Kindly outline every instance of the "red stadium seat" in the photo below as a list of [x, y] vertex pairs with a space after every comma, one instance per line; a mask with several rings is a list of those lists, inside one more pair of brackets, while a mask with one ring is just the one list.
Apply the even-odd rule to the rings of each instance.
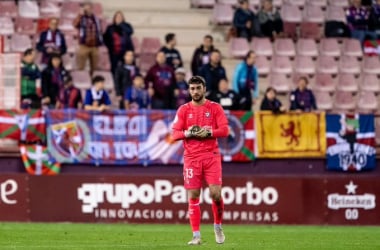
[[140, 43], [139, 39], [135, 36], [134, 37], [133, 35], [132, 40], [134, 47], [134, 52], [137, 57], [140, 53], [141, 47], [140, 48]]
[[300, 37], [303, 38], [318, 40], [321, 38], [321, 28], [319, 24], [318, 23], [306, 22], [302, 22], [300, 26]]
[[94, 76], [99, 75], [104, 77], [105, 79], [105, 88], [107, 91], [111, 91], [114, 90], [114, 85], [112, 73], [108, 70], [109, 71], [95, 71], [93, 74]]
[[191, 0], [191, 5], [192, 7], [201, 8], [212, 8], [215, 4], [216, 1], [214, 0]]
[[75, 86], [81, 89], [87, 89], [91, 87], [91, 79], [88, 70], [82, 70], [80, 71], [71, 71], [71, 75]]
[[[336, 6], [330, 6], [330, 4], [327, 8], [326, 13], [326, 21], [339, 21], [346, 22], [346, 17], [345, 12], [343, 8], [344, 7]], [[337, 0], [339, 1], [341, 0]]]
[[66, 54], [62, 56], [63, 65], [64, 65], [67, 70], [72, 71], [70, 70], [75, 70], [76, 68], [76, 61], [75, 56], [71, 55], [67, 53]]
[[340, 57], [341, 53], [340, 47], [337, 39], [333, 38], [323, 38], [320, 43], [319, 50], [321, 54], [321, 55], [337, 57]]
[[69, 1], [64, 1], [62, 4], [61, 13], [61, 17], [64, 18], [73, 19], [77, 17], [81, 8], [81, 7], [79, 2]]
[[16, 4], [15, 1], [0, 1], [0, 17], [10, 17], [14, 18], [18, 16], [18, 9]]
[[257, 68], [259, 75], [265, 75], [269, 74], [269, 73], [271, 69], [271, 61], [265, 56], [257, 56], [256, 59], [255, 65]]
[[308, 4], [318, 6], [322, 8], [325, 8], [327, 5], [327, 0], [308, 0], [308, 2], [307, 0]]
[[295, 6], [300, 7], [304, 6], [306, 2], [306, 0], [283, 0], [283, 4], [290, 4]]
[[313, 86], [313, 90], [319, 91], [322, 92], [322, 91], [327, 92], [334, 92], [336, 87], [336, 83], [334, 79], [331, 74], [319, 73], [317, 73], [315, 79], [315, 85]]
[[292, 88], [291, 80], [288, 78], [286, 74], [280, 73], [271, 73], [269, 78], [269, 86], [273, 87], [277, 92], [282, 93], [289, 93]]
[[297, 55], [306, 56], [317, 57], [318, 55], [318, 51], [316, 42], [312, 39], [299, 39], [297, 42], [296, 47]]
[[27, 49], [31, 48], [32, 46], [32, 41], [29, 35], [24, 34], [14, 33], [11, 37], [10, 44], [11, 48], [10, 48], [12, 52], [23, 52]]
[[229, 51], [231, 56], [235, 58], [241, 58], [245, 57], [250, 48], [248, 42], [246, 38], [232, 38], [229, 45]]
[[287, 4], [283, 4], [281, 10], [281, 15], [284, 22], [295, 23], [301, 23], [302, 19], [302, 14], [298, 6], [292, 4], [286, 3]]
[[361, 79], [360, 89], [363, 91], [368, 91], [378, 93], [380, 92], [380, 81], [376, 74], [362, 74]]
[[355, 94], [358, 90], [358, 84], [357, 79], [356, 79], [354, 74], [350, 74], [344, 73], [343, 74], [339, 74], [338, 79], [338, 83], [336, 89], [340, 91], [355, 92]]
[[147, 72], [150, 68], [155, 62], [156, 55], [154, 54], [141, 54], [139, 57], [139, 66], [141, 71], [143, 72]]
[[329, 93], [324, 91], [313, 91], [313, 92], [315, 96], [318, 109], [321, 110], [325, 111], [332, 110], [333, 108], [333, 101]]
[[292, 39], [286, 38], [288, 39], [276, 39], [274, 43], [274, 51], [277, 56], [287, 56], [294, 57], [296, 54], [295, 47], [294, 43]]
[[315, 65], [313, 61], [312, 57], [306, 56], [296, 56], [295, 60], [295, 64], [294, 71], [297, 73], [302, 74], [306, 74], [311, 75], [315, 74]]
[[38, 2], [36, 1], [18, 1], [18, 6], [19, 16], [23, 17], [30, 18], [38, 19], [40, 16]]
[[361, 92], [360, 92], [358, 101], [357, 105], [358, 109], [362, 112], [368, 113], [376, 111], [378, 108], [378, 103], [379, 105], [376, 95], [375, 97], [375, 93], [367, 91], [363, 91]]
[[269, 57], [273, 56], [273, 47], [271, 42], [269, 38], [253, 38], [251, 44], [251, 49], [254, 50], [257, 55], [262, 56], [269, 56]]
[[291, 74], [293, 71], [292, 64], [288, 56], [274, 56], [274, 57], [272, 61], [272, 72], [277, 73]]
[[141, 48], [141, 54], [155, 54], [158, 52], [161, 47], [160, 39], [155, 37], [144, 37], [142, 41]]
[[60, 18], [59, 22], [59, 26], [58, 26], [61, 31], [66, 35], [77, 35], [78, 33], [77, 29], [73, 26], [73, 19], [69, 18]]
[[363, 55], [363, 51], [359, 40], [355, 39], [345, 39], [343, 40], [342, 53], [343, 55], [359, 57], [362, 57]]
[[350, 92], [340, 91], [336, 91], [335, 93], [334, 104], [334, 108], [341, 110], [354, 110], [356, 106], [356, 101], [352, 93]]
[[328, 4], [332, 6], [335, 6], [347, 8], [349, 5], [349, 0], [328, 0]]
[[316, 69], [317, 67], [317, 72], [322, 73], [333, 74], [337, 74], [338, 72], [338, 64], [335, 60], [334, 57], [326, 56], [319, 56], [317, 60], [317, 64]]
[[303, 12], [303, 20], [307, 22], [313, 23], [317, 23], [321, 24], [325, 21], [325, 17], [323, 12], [320, 6], [313, 5], [309, 4], [307, 4], [304, 9]]
[[20, 17], [16, 17], [15, 20], [14, 25], [15, 23], [15, 32], [30, 35], [35, 35], [37, 32], [37, 25], [34, 21], [34, 19], [30, 18]]
[[283, 25], [284, 32], [285, 36], [293, 39], [297, 39], [298, 38], [297, 29], [297, 23], [288, 22], [284, 22]]
[[14, 24], [11, 18], [12, 17], [4, 17], [0, 16], [0, 35], [10, 35], [14, 33]]
[[359, 63], [356, 57], [348, 56], [342, 56], [339, 63], [339, 71], [343, 73], [349, 73], [356, 74], [360, 74], [361, 70], [360, 64]]
[[57, 17], [59, 17], [61, 13], [61, 9], [60, 4], [61, 3], [49, 0], [44, 0], [40, 2], [40, 16], [44, 18]]
[[220, 4], [216, 4], [213, 9], [211, 21], [215, 24], [223, 25], [224, 24], [231, 24], [233, 20], [234, 11], [233, 10], [231, 6], [232, 5]]
[[365, 56], [363, 60], [362, 66], [362, 70], [364, 73], [379, 74], [380, 74], [380, 62], [379, 57], [375, 56]]
[[283, 2], [283, 0], [273, 0], [273, 6], [277, 8], [280, 8], [282, 6]]

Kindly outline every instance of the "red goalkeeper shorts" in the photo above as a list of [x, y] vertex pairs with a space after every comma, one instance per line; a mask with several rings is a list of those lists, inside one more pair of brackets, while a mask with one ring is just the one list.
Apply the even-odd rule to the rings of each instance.
[[211, 156], [211, 157], [199, 160], [195, 159], [185, 159], [184, 162], [183, 174], [184, 176], [184, 187], [187, 189], [200, 189], [202, 186], [202, 182], [204, 178], [208, 185], [222, 185], [222, 177], [221, 156], [219, 155], [215, 156]]

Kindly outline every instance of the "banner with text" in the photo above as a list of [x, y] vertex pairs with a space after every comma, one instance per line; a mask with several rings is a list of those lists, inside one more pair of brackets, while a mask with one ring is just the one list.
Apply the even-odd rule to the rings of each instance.
[[257, 141], [258, 157], [278, 158], [291, 157], [320, 157], [325, 156], [326, 145], [325, 132], [325, 113], [292, 113], [275, 115], [270, 112], [259, 112], [255, 114]]
[[[99, 113], [76, 110], [51, 110], [46, 113], [48, 146], [50, 153], [59, 163], [90, 163], [98, 165], [107, 164], [124, 164], [132, 165], [137, 164], [141, 165], [156, 164], [178, 164], [183, 162], [183, 151], [182, 142], [172, 140], [170, 133], [171, 124], [175, 116], [175, 111], [164, 111], [160, 110], [128, 112], [124, 111], [117, 111], [105, 113]], [[230, 124], [230, 136], [220, 140], [220, 147], [225, 161], [248, 161], [253, 159], [254, 146], [253, 116], [251, 112], [235, 112], [227, 113]]]
[[326, 115], [327, 157], [327, 168], [331, 170], [350, 171], [360, 171], [375, 168], [376, 164], [375, 133], [375, 122], [373, 114], [363, 115], [355, 114], [357, 115], [348, 115], [343, 114], [339, 115]]

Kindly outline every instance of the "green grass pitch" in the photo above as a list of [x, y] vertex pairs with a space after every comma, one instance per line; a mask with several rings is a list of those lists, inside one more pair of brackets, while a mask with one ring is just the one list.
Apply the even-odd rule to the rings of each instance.
[[329, 249], [340, 250], [361, 249], [370, 250], [380, 249], [380, 227], [346, 227], [324, 226], [269, 226], [247, 225], [225, 225], [226, 242], [222, 245], [217, 245], [214, 240], [212, 225], [202, 225], [202, 236], [203, 242], [201, 246], [187, 246], [186, 243], [192, 236], [188, 225], [158, 225], [116, 224], [82, 224], [60, 223], [0, 223], [0, 249], [45, 249], [49, 250], [66, 249], [74, 250], [91, 249], [101, 250], [106, 249], [194, 249], [268, 249], [273, 250], [282, 249], [286, 250], [301, 249]]

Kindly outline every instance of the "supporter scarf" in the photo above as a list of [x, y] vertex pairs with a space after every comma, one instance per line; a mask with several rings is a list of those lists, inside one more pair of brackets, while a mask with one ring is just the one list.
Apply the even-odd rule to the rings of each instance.
[[[55, 44], [58, 48], [59, 47], [63, 44], [62, 43], [60, 35], [58, 31], [55, 31], [55, 40], [54, 38]], [[50, 30], [48, 30], [47, 33], [46, 40], [50, 42], [51, 41], [53, 41], [53, 32]]]

